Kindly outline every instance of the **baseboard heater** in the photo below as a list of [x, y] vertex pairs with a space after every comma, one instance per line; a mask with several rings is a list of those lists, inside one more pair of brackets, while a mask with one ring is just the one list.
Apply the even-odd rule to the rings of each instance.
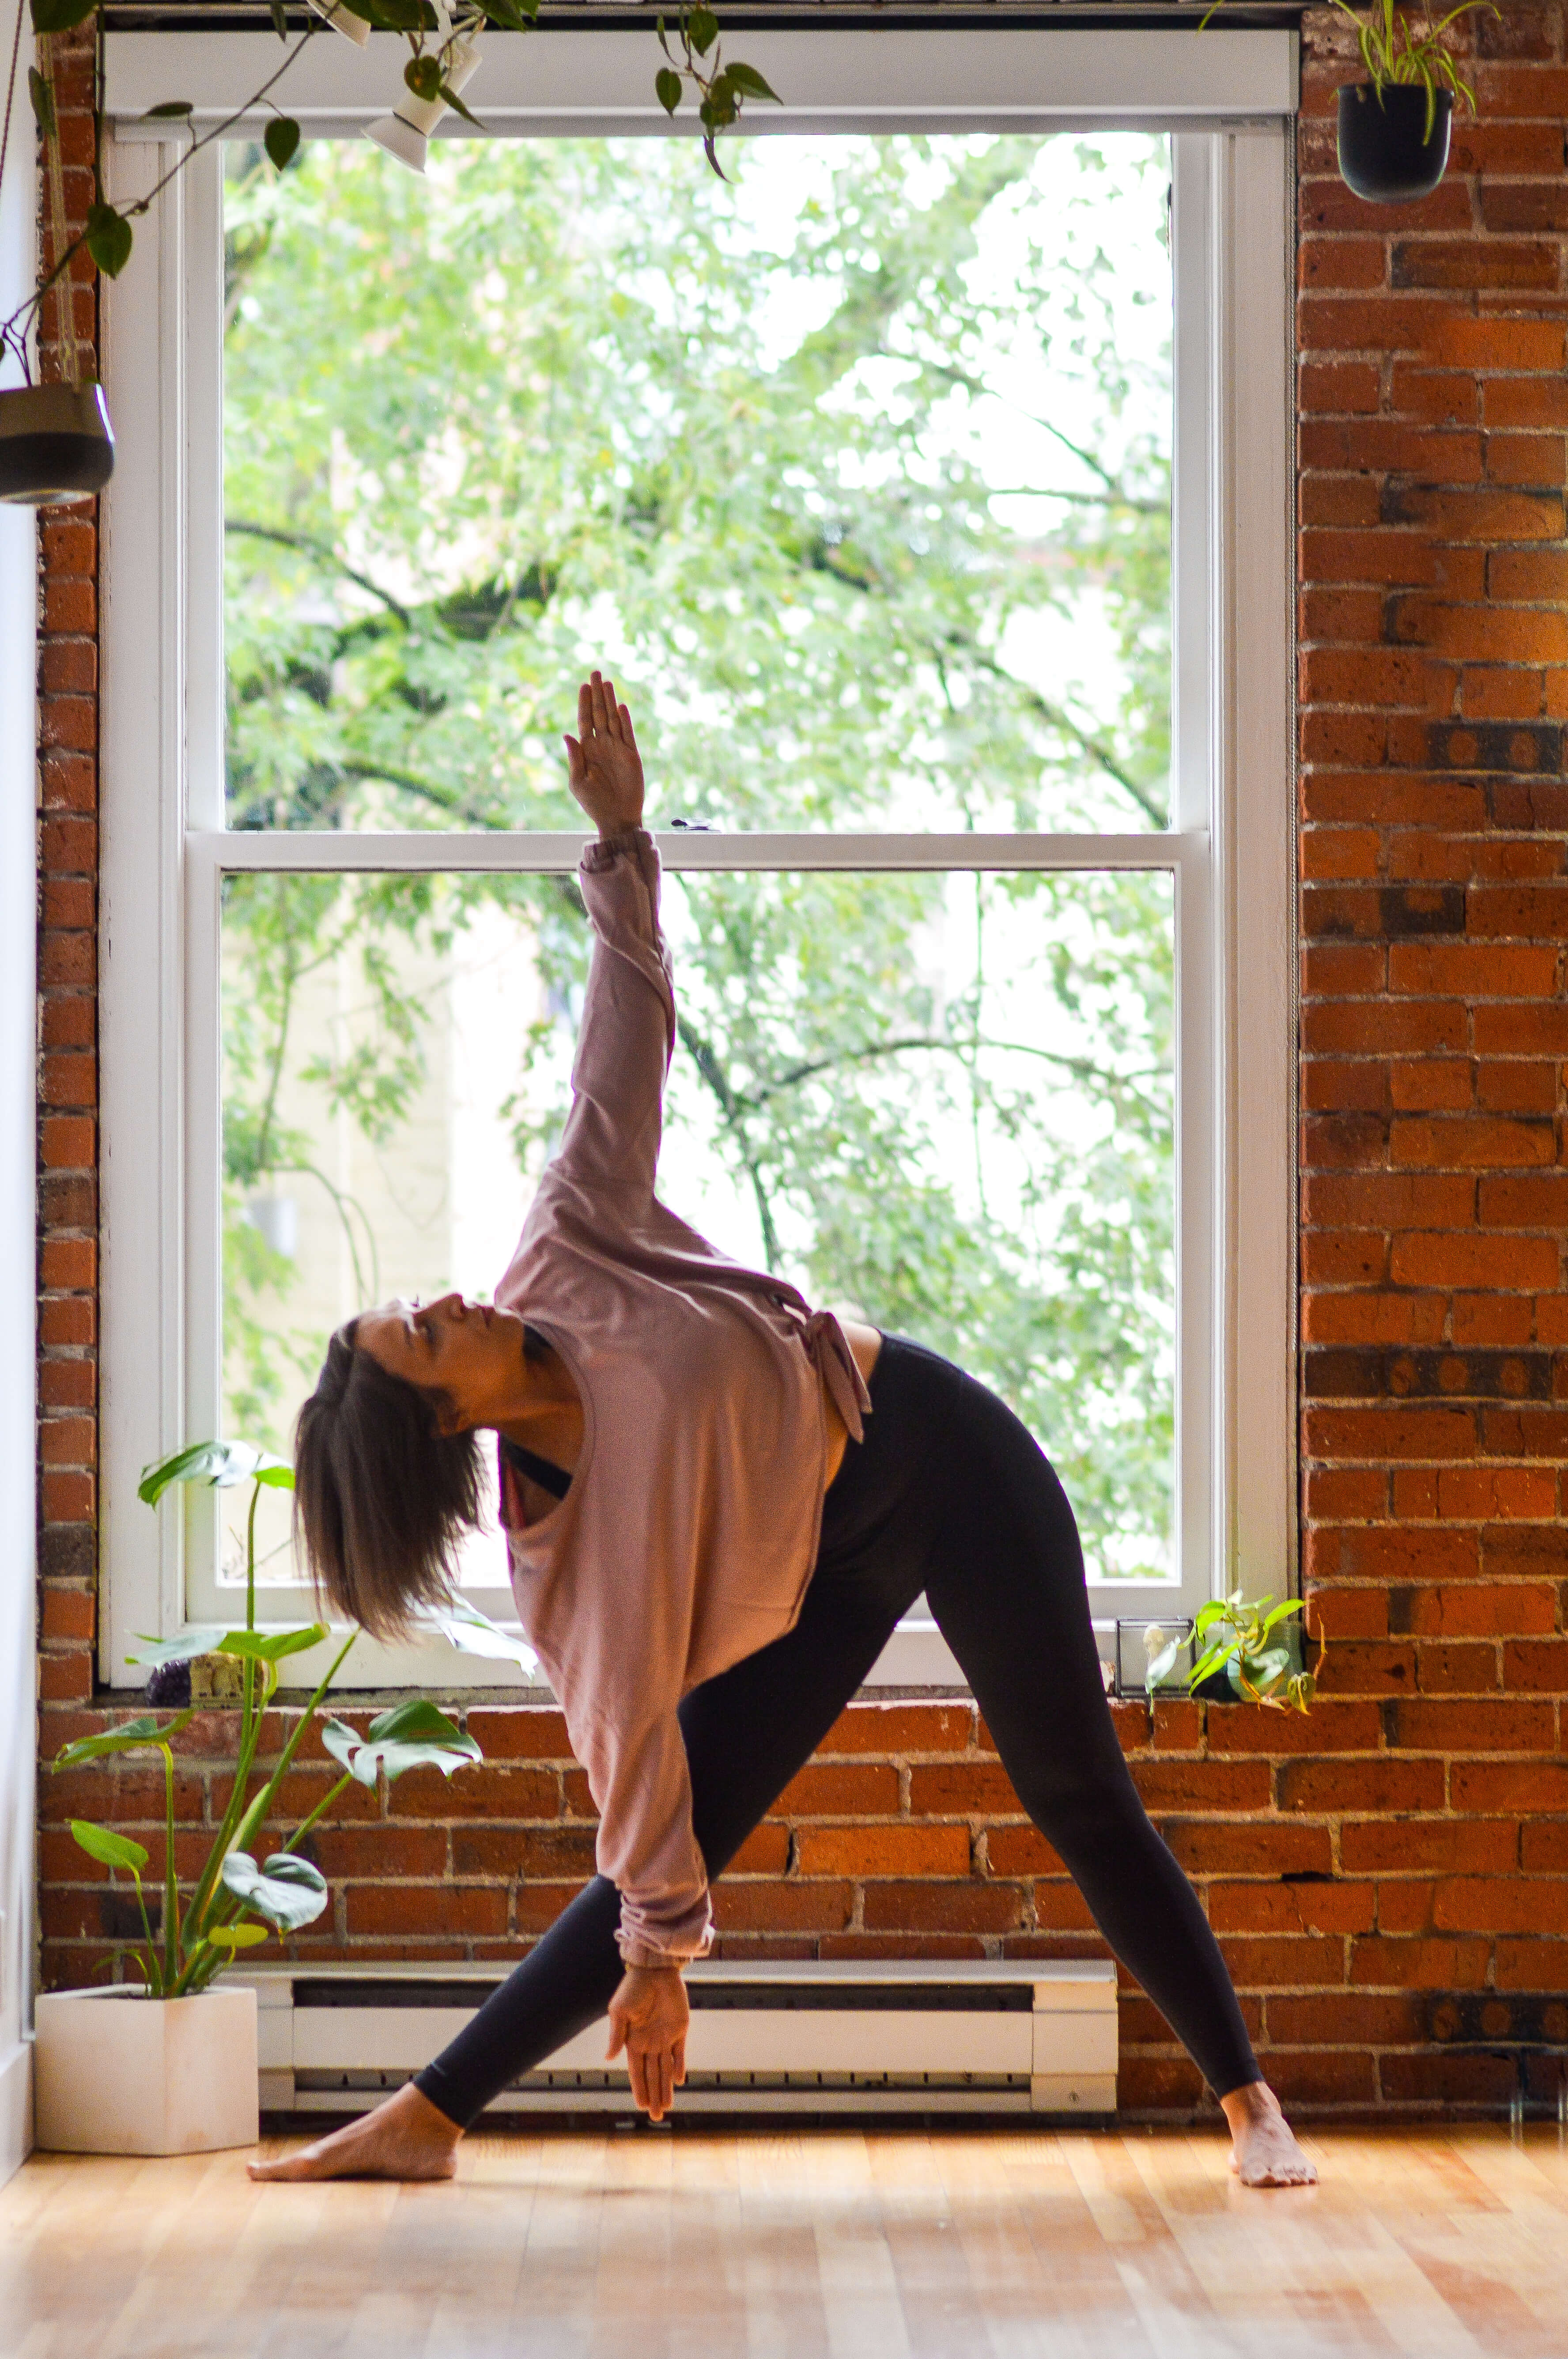
[[[1008, 2114], [1103, 2119], [1115, 2113], [1118, 2031], [1115, 1967], [1107, 1962], [839, 1962], [699, 1963], [687, 1975], [692, 2018], [681, 2111], [689, 2114]], [[462, 2027], [502, 1978], [492, 1965], [409, 1970], [406, 1965], [256, 1968], [230, 1976], [257, 1988], [262, 2109], [296, 2114], [366, 2110], [409, 2078]], [[501, 2093], [494, 2110], [516, 2114], [625, 2114], [632, 2109], [624, 2070], [605, 2065], [606, 2031], [600, 2020]]]

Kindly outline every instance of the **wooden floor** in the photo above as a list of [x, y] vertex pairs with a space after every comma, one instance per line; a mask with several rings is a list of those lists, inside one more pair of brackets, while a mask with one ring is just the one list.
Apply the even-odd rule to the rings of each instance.
[[1249, 2194], [1227, 2178], [1224, 2142], [1212, 2135], [902, 2134], [500, 2136], [470, 2140], [455, 2186], [253, 2189], [238, 2155], [149, 2163], [36, 2157], [0, 2195], [0, 2354], [8, 2359], [1319, 2359], [1336, 2354], [1563, 2359], [1568, 2353], [1568, 2158], [1552, 2127], [1511, 2145], [1506, 2129], [1336, 2133], [1309, 2140], [1323, 2182], [1312, 2194]]

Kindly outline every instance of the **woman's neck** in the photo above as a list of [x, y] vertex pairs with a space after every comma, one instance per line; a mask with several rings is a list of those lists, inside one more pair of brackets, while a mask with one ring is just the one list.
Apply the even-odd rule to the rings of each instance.
[[538, 1356], [531, 1353], [523, 1361], [516, 1389], [497, 1406], [498, 1414], [489, 1421], [500, 1434], [570, 1471], [583, 1443], [584, 1412], [575, 1382], [560, 1355], [547, 1345]]

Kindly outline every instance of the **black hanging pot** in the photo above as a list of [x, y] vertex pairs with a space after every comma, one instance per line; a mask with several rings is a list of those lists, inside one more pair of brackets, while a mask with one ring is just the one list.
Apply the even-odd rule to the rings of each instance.
[[1436, 92], [1430, 137], [1427, 131], [1428, 92], [1422, 84], [1366, 83], [1342, 87], [1338, 94], [1338, 162], [1344, 180], [1357, 196], [1374, 202], [1404, 202], [1429, 195], [1440, 183], [1448, 161], [1454, 100], [1450, 92]]
[[108, 482], [114, 469], [114, 443], [103, 387], [92, 382], [77, 388], [59, 383], [0, 391], [0, 502], [45, 506], [71, 502], [98, 494]]

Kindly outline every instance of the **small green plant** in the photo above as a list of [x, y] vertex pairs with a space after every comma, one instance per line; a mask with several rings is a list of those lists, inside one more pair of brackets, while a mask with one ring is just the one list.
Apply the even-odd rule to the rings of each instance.
[[[157, 1751], [165, 1767], [166, 1853], [161, 1924], [155, 1934], [141, 1884], [149, 1854], [133, 1839], [85, 1820], [70, 1821], [76, 1843], [97, 1863], [132, 1875], [145, 1938], [133, 1953], [150, 1995], [169, 1999], [201, 1992], [239, 1951], [312, 1922], [329, 1904], [327, 1881], [297, 1847], [349, 1784], [394, 1780], [413, 1767], [434, 1766], [447, 1775], [482, 1757], [478, 1745], [426, 1699], [409, 1699], [373, 1720], [365, 1737], [335, 1717], [323, 1725], [323, 1743], [344, 1772], [279, 1849], [259, 1864], [253, 1852], [304, 1735], [360, 1633], [351, 1631], [335, 1654], [269, 1772], [257, 1773], [255, 1760], [266, 1708], [276, 1690], [282, 1660], [328, 1641], [331, 1634], [322, 1623], [262, 1633], [255, 1620], [255, 1520], [263, 1488], [293, 1488], [290, 1467], [270, 1453], [243, 1442], [197, 1443], [145, 1472], [137, 1495], [153, 1508], [170, 1486], [202, 1482], [219, 1489], [252, 1483], [247, 1528], [245, 1627], [190, 1627], [170, 1641], [147, 1640], [128, 1660], [161, 1672], [211, 1654], [238, 1661], [241, 1692], [239, 1740], [231, 1796], [205, 1865], [184, 1905], [177, 1872], [173, 1741], [194, 1717], [189, 1704], [161, 1723], [153, 1712], [66, 1745], [53, 1762], [57, 1773], [123, 1753]], [[460, 1650], [534, 1666], [531, 1652], [455, 1594], [426, 1622]]]
[[[1367, 15], [1346, 0], [1328, 0], [1356, 27], [1364, 67], [1381, 104], [1383, 92], [1389, 84], [1422, 85], [1427, 94], [1425, 136], [1429, 141], [1433, 131], [1439, 91], [1445, 90], [1475, 112], [1475, 91], [1462, 75], [1447, 38], [1451, 27], [1463, 16], [1479, 11], [1500, 15], [1493, 0], [1465, 0], [1437, 19], [1427, 10], [1408, 10], [1392, 0], [1374, 0]], [[1206, 28], [1226, 0], [1216, 0], [1199, 27]]]
[[1214, 1600], [1201, 1607], [1195, 1620], [1193, 1640], [1195, 1659], [1188, 1681], [1191, 1691], [1215, 1674], [1224, 1673], [1245, 1701], [1306, 1713], [1315, 1695], [1315, 1674], [1294, 1667], [1284, 1623], [1304, 1610], [1299, 1599], [1276, 1604], [1269, 1595], [1249, 1603], [1238, 1589], [1223, 1601]]

